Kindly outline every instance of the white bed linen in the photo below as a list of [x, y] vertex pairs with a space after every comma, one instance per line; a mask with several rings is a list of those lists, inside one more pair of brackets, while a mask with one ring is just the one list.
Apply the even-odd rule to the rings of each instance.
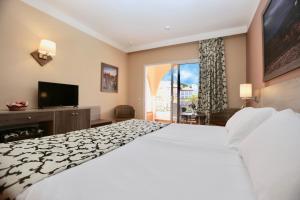
[[122, 147], [93, 160], [43, 180], [30, 187], [17, 197], [17, 200], [81, 200], [92, 199], [115, 200], [206, 200], [256, 200], [255, 195], [253, 191], [251, 182], [243, 163], [237, 152], [229, 149], [224, 145], [226, 138], [226, 129], [221, 127], [183, 125], [173, 124], [154, 133], [144, 136]]

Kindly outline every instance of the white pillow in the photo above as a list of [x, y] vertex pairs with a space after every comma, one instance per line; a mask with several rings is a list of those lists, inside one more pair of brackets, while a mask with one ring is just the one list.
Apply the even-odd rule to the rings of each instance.
[[251, 177], [258, 200], [300, 200], [300, 118], [291, 110], [284, 110], [273, 115], [270, 119], [266, 121], [249, 135], [240, 145], [240, 152]]
[[229, 130], [236, 124], [238, 123], [239, 119], [239, 118], [243, 117], [248, 110], [252, 110], [255, 109], [251, 107], [248, 107], [244, 108], [234, 114], [227, 122], [225, 126], [226, 129]]
[[229, 120], [226, 125], [226, 128], [228, 132], [227, 139], [227, 145], [232, 148], [238, 148], [239, 144], [255, 129], [266, 120], [272, 116], [277, 111], [273, 108], [246, 108], [238, 112], [230, 119]]

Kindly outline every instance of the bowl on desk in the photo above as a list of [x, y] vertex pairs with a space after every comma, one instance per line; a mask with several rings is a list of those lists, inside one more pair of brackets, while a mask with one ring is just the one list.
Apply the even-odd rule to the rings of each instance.
[[25, 111], [28, 106], [29, 105], [27, 101], [17, 101], [19, 102], [15, 102], [5, 105], [8, 107], [9, 111]]

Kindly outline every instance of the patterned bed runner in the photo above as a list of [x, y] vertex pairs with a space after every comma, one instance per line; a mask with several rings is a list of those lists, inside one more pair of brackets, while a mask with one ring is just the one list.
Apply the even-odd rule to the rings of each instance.
[[78, 131], [71, 132], [66, 134], [55, 135], [46, 137], [0, 144], [0, 200], [4, 200], [14, 199], [24, 190], [33, 184], [45, 178], [98, 157], [132, 141], [136, 138], [152, 132], [162, 128], [167, 125], [154, 122], [149, 122], [142, 120], [130, 120], [105, 126]]

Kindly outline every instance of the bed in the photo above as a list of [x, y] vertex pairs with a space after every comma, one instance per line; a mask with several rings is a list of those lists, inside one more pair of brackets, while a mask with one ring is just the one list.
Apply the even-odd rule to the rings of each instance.
[[[234, 115], [224, 127], [195, 125], [171, 124], [167, 126], [159, 123], [140, 120], [132, 120], [103, 127], [102, 133], [106, 135], [111, 135], [103, 131], [111, 129], [121, 137], [113, 143], [120, 145], [112, 147], [107, 151], [82, 162], [36, 181], [14, 196], [18, 200], [72, 200], [95, 199], [116, 200], [120, 199], [129, 200], [180, 200], [184, 199], [195, 200], [203, 199], [208, 200], [296, 200], [300, 195], [298, 191], [300, 184], [299, 168], [300, 162], [296, 155], [300, 140], [299, 134], [300, 128], [300, 119], [299, 115], [290, 110], [279, 112], [272, 108], [264, 108], [260, 109], [246, 108]], [[89, 129], [87, 130], [98, 135], [101, 130]], [[284, 129], [290, 134], [283, 137]], [[110, 144], [111, 139], [107, 138], [105, 144]], [[237, 141], [243, 141], [237, 149]], [[271, 169], [269, 164], [276, 167]], [[270, 133], [274, 139], [270, 140]], [[86, 135], [84, 131], [79, 134]], [[290, 178], [295, 178], [292, 183]], [[279, 154], [276, 149], [281, 150]]]
[[101, 157], [46, 179], [34, 185], [18, 196], [17, 200], [23, 200], [78, 199], [101, 199], [110, 200], [123, 199], [137, 200], [170, 199], [174, 200], [179, 199], [195, 199], [251, 200], [255, 200], [254, 194], [248, 174], [237, 152], [224, 147], [226, 132], [225, 128], [215, 127], [172, 124], [164, 128], [153, 133], [142, 137]]
[[114, 150], [104, 155], [87, 162], [44, 179], [32, 185], [17, 196], [17, 200], [45, 200], [62, 199], [66, 200], [83, 199], [126, 199], [130, 200], [151, 199], [208, 199], [212, 200], [216, 199], [231, 200], [255, 200], [255, 196], [252, 188], [251, 182], [244, 165], [237, 151], [231, 150], [225, 146], [226, 132], [225, 127], [209, 126], [199, 126], [172, 124], [168, 126], [138, 138], [128, 144]]

